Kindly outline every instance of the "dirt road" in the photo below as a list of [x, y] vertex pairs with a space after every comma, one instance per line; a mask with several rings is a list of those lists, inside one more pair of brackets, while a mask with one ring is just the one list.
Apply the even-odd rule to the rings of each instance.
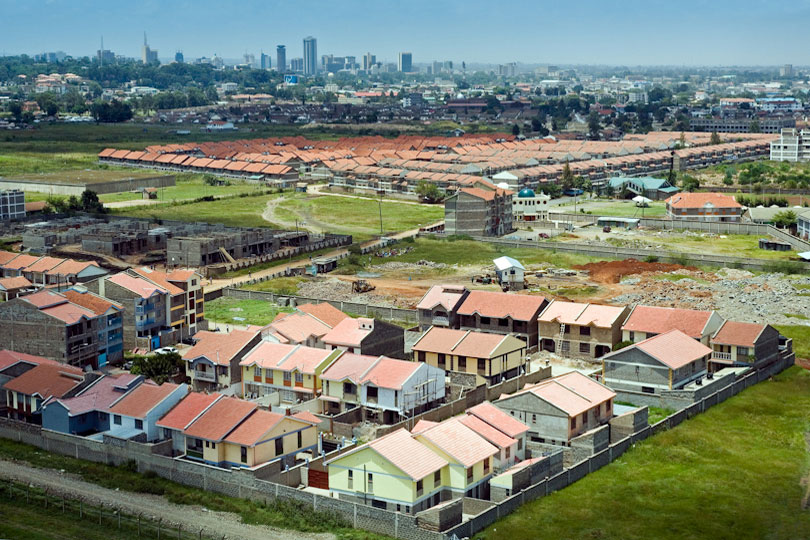
[[208, 511], [199, 506], [179, 505], [168, 502], [165, 498], [160, 496], [112, 490], [86, 482], [74, 476], [47, 469], [38, 469], [26, 465], [0, 460], [0, 477], [34, 485], [46, 489], [51, 493], [80, 499], [91, 504], [112, 506], [127, 514], [142, 515], [175, 527], [179, 525], [189, 531], [199, 531], [202, 527], [205, 535], [233, 539], [256, 540], [295, 540], [299, 539], [330, 540], [336, 538], [330, 533], [306, 533], [263, 526], [245, 525], [238, 515], [225, 512]]

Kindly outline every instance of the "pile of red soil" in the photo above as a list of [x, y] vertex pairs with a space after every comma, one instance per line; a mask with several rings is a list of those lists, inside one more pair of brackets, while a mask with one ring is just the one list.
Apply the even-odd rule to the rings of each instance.
[[649, 272], [669, 272], [681, 270], [687, 270], [694, 271], [698, 269], [691, 266], [685, 266], [677, 264], [641, 262], [635, 259], [628, 259], [619, 261], [606, 261], [574, 266], [573, 268], [579, 270], [584, 270], [589, 272], [592, 280], [601, 283], [619, 283], [624, 276]]

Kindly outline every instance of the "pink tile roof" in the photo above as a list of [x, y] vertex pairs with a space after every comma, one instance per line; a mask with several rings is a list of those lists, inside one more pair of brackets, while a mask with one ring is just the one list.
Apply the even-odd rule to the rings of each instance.
[[258, 408], [256, 404], [232, 397], [224, 397], [216, 402], [188, 427], [184, 431], [185, 436], [216, 441], [220, 441]]
[[24, 300], [40, 309], [66, 303], [68, 300], [60, 294], [49, 290], [42, 290], [23, 297]]
[[321, 380], [340, 381], [348, 379], [359, 385], [362, 375], [378, 360], [378, 357], [351, 353], [344, 353], [326, 369], [321, 374]]
[[292, 418], [317, 425], [320, 424], [321, 421], [322, 420], [315, 415], [307, 411], [300, 411], [292, 415]]
[[149, 298], [156, 293], [167, 293], [167, 290], [152, 283], [142, 278], [132, 276], [124, 272], [122, 272], [106, 278], [111, 282], [116, 284], [140, 296], [145, 299]]
[[515, 320], [528, 321], [534, 321], [546, 301], [542, 296], [535, 296], [485, 291], [471, 291], [469, 295], [458, 309], [458, 313], [462, 315], [470, 315], [477, 313], [486, 317], [501, 318], [510, 317]]
[[633, 310], [623, 325], [622, 330], [659, 334], [666, 332], [673, 329], [677, 329], [696, 339], [700, 339], [713, 312], [661, 307], [638, 305]]
[[600, 328], [610, 328], [619, 321], [620, 316], [624, 313], [624, 307], [568, 302], [554, 300], [547, 306], [538, 318], [539, 322], [552, 322], [569, 325], [592, 326]]
[[67, 365], [56, 365], [48, 363], [42, 363], [6, 383], [3, 388], [12, 391], [31, 396], [38, 395], [44, 399], [51, 397], [59, 398], [84, 381], [83, 373], [81, 369]]
[[666, 200], [667, 205], [676, 208], [701, 208], [711, 206], [718, 208], [743, 208], [733, 196], [717, 193], [695, 193], [683, 192], [672, 196]]
[[411, 431], [414, 435], [422, 432], [433, 427], [434, 426], [438, 425], [438, 422], [431, 421], [423, 419], [420, 419], [413, 427]]
[[19, 362], [26, 362], [30, 364], [37, 365], [45, 363], [57, 365], [62, 365], [59, 361], [54, 360], [19, 352], [4, 349], [0, 351], [0, 371]]
[[182, 431], [201, 414], [216, 401], [224, 396], [217, 393], [207, 394], [196, 392], [190, 392], [156, 423], [157, 426]]
[[352, 319], [348, 318], [340, 322], [323, 337], [323, 342], [333, 345], [339, 345], [351, 347], [359, 347], [364, 339], [370, 334], [372, 330], [368, 328], [361, 328], [361, 325], [374, 325], [373, 319], [363, 318]]
[[89, 267], [93, 267], [100, 268], [99, 264], [94, 261], [84, 262], [86, 261], [79, 261], [71, 259], [67, 259], [62, 263], [47, 272], [47, 275], [59, 275], [66, 276], [77, 275]]
[[9, 290], [20, 289], [32, 286], [32, 283], [28, 279], [23, 276], [19, 276], [15, 277], [12, 277], [0, 279], [0, 290]]
[[416, 307], [419, 309], [432, 309], [439, 305], [448, 311], [453, 309], [462, 297], [467, 287], [455, 285], [433, 285], [422, 298]]
[[25, 268], [36, 262], [41, 257], [25, 254], [19, 254], [19, 255], [3, 265], [4, 268], [18, 270]]
[[172, 383], [166, 383], [159, 385], [149, 382], [140, 385], [117, 402], [110, 408], [110, 412], [116, 414], [137, 418], [144, 418], [150, 411], [164, 400], [180, 386]]
[[360, 382], [362, 384], [369, 383], [381, 388], [396, 389], [401, 389], [406, 381], [420, 368], [421, 364], [414, 362], [383, 357], [379, 357], [368, 372], [364, 376]]
[[65, 261], [66, 259], [49, 257], [45, 256], [47, 257], [43, 257], [34, 263], [23, 269], [27, 272], [35, 272], [42, 273], [52, 269]]
[[506, 335], [436, 327], [432, 327], [413, 345], [412, 350], [483, 358], [489, 358], [495, 349], [510, 336]]
[[56, 318], [68, 324], [74, 324], [84, 318], [91, 319], [96, 317], [96, 314], [87, 309], [69, 302], [66, 302], [61, 304], [41, 309], [39, 310], [43, 313]]
[[284, 418], [284, 415], [264, 410], [257, 410], [240, 424], [223, 439], [227, 442], [244, 446], [253, 446], [260, 442], [262, 437]]
[[286, 341], [293, 343], [301, 343], [305, 342], [312, 337], [321, 338], [331, 331], [331, 327], [315, 317], [305, 313], [292, 313], [276, 319], [272, 323], [265, 328], [272, 333], [278, 334], [284, 337]]
[[449, 464], [446, 460], [418, 441], [405, 429], [400, 429], [375, 440], [357, 449], [359, 450], [368, 447], [372, 449], [399, 469], [413, 480], [420, 480]]
[[460, 422], [491, 443], [502, 449], [510, 447], [516, 444], [517, 440], [509, 436], [475, 416], [469, 415], [463, 415], [450, 420]]
[[672, 369], [677, 369], [705, 356], [710, 355], [713, 350], [679, 330], [671, 330], [671, 331], [660, 334], [633, 345]]
[[484, 402], [467, 410], [467, 414], [475, 416], [501, 431], [511, 437], [518, 437], [528, 432], [529, 427], [509, 414], [499, 409], [490, 402]]
[[317, 367], [331, 355], [334, 351], [300, 345], [285, 344], [262, 341], [247, 354], [240, 362], [241, 366], [257, 365], [266, 369], [276, 369], [289, 372], [296, 371], [307, 374], [314, 375]]
[[731, 321], [725, 321], [718, 331], [715, 334], [711, 341], [714, 343], [726, 345], [733, 345], [750, 348], [755, 346], [755, 342], [766, 326], [762, 324]]
[[344, 313], [327, 302], [323, 302], [318, 304], [302, 304], [297, 306], [297, 309], [314, 317], [332, 328], [334, 327], [349, 316]]
[[573, 371], [563, 375], [555, 377], [525, 388], [511, 396], [529, 392], [539, 397], [572, 417], [579, 415], [604, 402], [614, 398], [616, 394], [606, 386], [577, 371]]
[[417, 440], [424, 438], [459, 463], [468, 467], [498, 453], [498, 449], [472, 430], [460, 422], [454, 421], [444, 421], [416, 435]]
[[68, 409], [70, 415], [78, 415], [94, 410], [108, 412], [109, 407], [125, 393], [123, 389], [142, 377], [127, 373], [115, 376], [111, 375], [104, 376], [80, 392], [77, 396], [60, 400], [58, 401]]
[[0, 250], [0, 266], [4, 266], [15, 258], [20, 255], [19, 253], [6, 251], [4, 250]]
[[133, 271], [146, 280], [151, 282], [168, 291], [170, 294], [175, 295], [183, 293], [183, 289], [169, 282], [169, 276], [167, 273], [143, 267], [139, 268], [132, 268]]
[[206, 331], [199, 331], [194, 336], [196, 344], [183, 354], [183, 360], [193, 360], [203, 356], [213, 363], [224, 366], [229, 366], [232, 359], [250, 343], [257, 336], [257, 332], [252, 332], [240, 330], [233, 330], [229, 333], [225, 333]]

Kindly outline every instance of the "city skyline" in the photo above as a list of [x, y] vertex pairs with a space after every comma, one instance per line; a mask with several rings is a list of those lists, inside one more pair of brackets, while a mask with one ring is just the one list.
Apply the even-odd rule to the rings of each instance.
[[[7, 25], [0, 39], [0, 53], [10, 55], [62, 50], [73, 56], [94, 56], [101, 35], [105, 35], [105, 48], [128, 57], [139, 58], [145, 30], [149, 36], [150, 46], [168, 60], [180, 49], [187, 59], [216, 54], [222, 58], [239, 58], [246, 52], [272, 51], [278, 43], [287, 45], [287, 58], [304, 57], [303, 39], [310, 34], [318, 41], [318, 54], [361, 56], [370, 51], [381, 62], [396, 62], [400, 52], [412, 52], [415, 65], [443, 59], [488, 64], [515, 62], [530, 64], [674, 65], [678, 66], [810, 64], [810, 50], [788, 46], [793, 35], [797, 41], [810, 21], [810, 6], [807, 2], [771, 3], [719, 1], [708, 4], [692, 0], [674, 5], [660, 1], [627, 0], [619, 9], [606, 10], [593, 0], [576, 4], [528, 3], [497, 11], [482, 2], [453, 0], [437, 4], [418, 0], [402, 5], [389, 3], [367, 4], [358, 0], [348, 0], [338, 8], [319, 0], [302, 4], [248, 1], [240, 4], [238, 14], [252, 13], [256, 16], [216, 17], [216, 30], [201, 31], [221, 6], [208, 0], [165, 3], [149, 0], [133, 5], [102, 3], [91, 0], [69, 2], [58, 0], [21, 3], [0, 0]], [[288, 21], [300, 19], [303, 9], [307, 13], [306, 24], [267, 26], [266, 20]]]

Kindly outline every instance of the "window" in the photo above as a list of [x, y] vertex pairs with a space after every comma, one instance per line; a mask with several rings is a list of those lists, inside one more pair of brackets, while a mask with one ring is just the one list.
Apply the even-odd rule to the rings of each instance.
[[490, 462], [489, 458], [486, 458], [484, 461], [484, 475], [485, 475], [489, 474], [490, 470]]
[[247, 447], [241, 445], [240, 456], [241, 463], [247, 463]]
[[747, 347], [737, 347], [737, 352], [738, 360], [746, 360], [750, 353], [749, 352], [749, 348]]
[[486, 368], [486, 363], [485, 359], [478, 359], [477, 364], [478, 370], [481, 371], [485, 370]]
[[420, 480], [416, 482], [416, 495], [420, 497], [423, 493], [423, 482], [424, 481]]
[[283, 377], [284, 382], [288, 384], [291, 382], [291, 373], [289, 372], [284, 372]]
[[591, 328], [587, 326], [580, 326], [579, 328], [579, 332], [581, 336], [590, 336], [591, 334]]
[[205, 447], [208, 448], [210, 447], [210, 441], [207, 441], [206, 439], [205, 443]]
[[582, 422], [581, 422], [583, 425], [586, 424], [587, 420], [587, 411], [586, 413], [582, 413], [581, 418]]
[[631, 341], [635, 341], [635, 332], [631, 331], [630, 333], [629, 331], [629, 340]]
[[570, 333], [570, 326], [565, 326], [563, 330], [565, 335]]
[[143, 421], [139, 419], [135, 419], [135, 428], [138, 429], [143, 429]]
[[426, 360], [426, 355], [425, 351], [418, 351], [418, 361], [424, 363]]
[[369, 493], [373, 493], [373, 474], [368, 472], [367, 477], [367, 492]]
[[509, 459], [510, 457], [511, 451], [511, 447], [507, 447], [505, 450], [505, 455], [506, 459]]
[[582, 353], [590, 353], [590, 344], [588, 343], [580, 343], [579, 346], [579, 352]]
[[441, 481], [441, 472], [442, 471], [438, 470], [434, 472], [434, 487], [440, 485]]
[[298, 449], [302, 448], [303, 442], [302, 437], [302, 433], [303, 432], [299, 431], [297, 433], [297, 447]]
[[296, 372], [295, 375], [295, 382], [298, 384], [303, 384], [303, 373]]
[[535, 424], [536, 422], [536, 414], [532, 414], [532, 424]]
[[474, 476], [473, 466], [466, 469], [466, 477], [468, 482], [472, 481]]
[[462, 356], [461, 355], [458, 359], [458, 367], [459, 371], [466, 371], [467, 367], [466, 366], [466, 357]]
[[522, 443], [523, 439], [521, 438], [519, 439], [518, 440], [517, 449], [518, 451], [522, 450]]
[[445, 365], [446, 358], [445, 354], [441, 353], [438, 353], [437, 358], [438, 356], [438, 366], [440, 367], [444, 367]]
[[350, 383], [344, 383], [343, 386], [343, 390], [344, 394], [352, 394], [352, 395], [356, 393], [356, 388], [354, 384]]
[[284, 453], [283, 444], [283, 437], [278, 437], [280, 438], [275, 439], [275, 452], [276, 456], [282, 455]]
[[508, 323], [508, 319], [504, 318], [503, 319], [499, 319], [499, 326], [508, 326], [509, 322]]
[[211, 449], [216, 449], [216, 444], [215, 442], [211, 442]]
[[254, 377], [260, 378], [261, 376], [261, 367], [257, 366], [255, 366], [254, 369]]
[[489, 325], [490, 323], [490, 318], [488, 317], [481, 317], [480, 321], [482, 325]]
[[642, 385], [641, 390], [643, 393], [648, 393], [653, 394], [654, 392], [654, 388], [645, 386], [643, 386]]
[[572, 430], [576, 428], [576, 419], [575, 417], [571, 419], [570, 424], [570, 429], [572, 429]]
[[113, 418], [113, 423], [116, 425], [121, 425], [122, 423], [122, 419], [120, 415], [114, 415]]
[[348, 470], [347, 488], [351, 490], [352, 488], [353, 490], [353, 472], [352, 470]]

